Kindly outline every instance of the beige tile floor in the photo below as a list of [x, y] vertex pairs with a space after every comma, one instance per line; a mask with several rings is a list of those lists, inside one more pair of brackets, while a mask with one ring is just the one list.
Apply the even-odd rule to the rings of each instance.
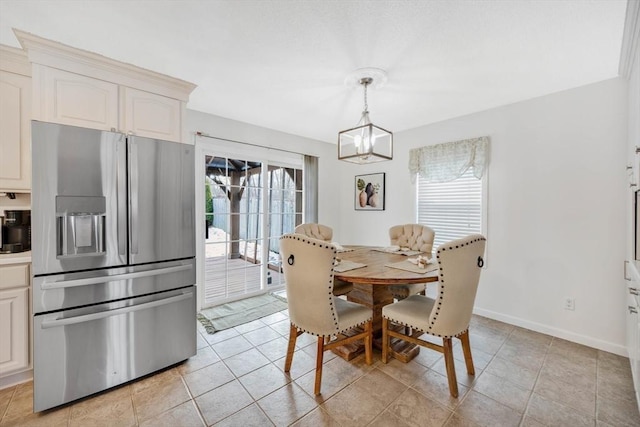
[[628, 359], [622, 357], [477, 316], [472, 318], [471, 339], [476, 369], [475, 378], [466, 374], [459, 344], [455, 348], [460, 395], [456, 400], [449, 396], [443, 359], [439, 353], [424, 348], [413, 362], [405, 364], [394, 360], [386, 365], [381, 362], [379, 353], [375, 353], [374, 364], [368, 367], [361, 356], [350, 363], [326, 352], [321, 397], [313, 397], [315, 340], [307, 335], [300, 336], [290, 376], [283, 373], [288, 331], [287, 311], [211, 335], [199, 328], [197, 355], [186, 362], [154, 375], [50, 411], [32, 415], [32, 382], [0, 390], [0, 426], [244, 426], [404, 426], [640, 426], [640, 417], [635, 401]]

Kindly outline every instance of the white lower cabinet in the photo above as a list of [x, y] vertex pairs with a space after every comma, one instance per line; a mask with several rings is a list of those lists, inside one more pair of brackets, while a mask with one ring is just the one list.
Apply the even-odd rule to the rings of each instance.
[[0, 377], [29, 368], [29, 331], [28, 288], [13, 289], [0, 291]]
[[628, 293], [627, 298], [627, 347], [632, 373], [634, 386], [636, 393], [636, 400], [640, 407], [640, 268], [640, 262], [634, 261], [629, 261], [625, 266], [625, 277], [628, 281], [627, 286]]

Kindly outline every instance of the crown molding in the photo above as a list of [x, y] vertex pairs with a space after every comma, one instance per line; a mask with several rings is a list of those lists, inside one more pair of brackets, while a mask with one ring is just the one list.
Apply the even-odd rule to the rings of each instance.
[[27, 53], [30, 62], [44, 65], [142, 90], [187, 102], [190, 94], [197, 86], [192, 83], [129, 64], [111, 59], [102, 55], [76, 48], [31, 34], [14, 28], [13, 30], [20, 44]]
[[640, 1], [636, 0], [628, 0], [627, 4], [621, 51], [619, 67], [619, 75], [629, 78], [632, 72], [635, 56], [640, 54]]
[[21, 49], [16, 48], [0, 44], [0, 69], [22, 75], [31, 77], [31, 66], [26, 53]]

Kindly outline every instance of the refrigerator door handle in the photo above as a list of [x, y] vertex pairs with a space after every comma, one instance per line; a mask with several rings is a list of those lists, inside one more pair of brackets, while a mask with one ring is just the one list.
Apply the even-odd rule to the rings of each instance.
[[49, 320], [42, 320], [41, 329], [45, 329], [82, 323], [122, 314], [138, 311], [160, 306], [166, 305], [187, 299], [192, 298], [193, 292], [189, 291], [179, 295], [171, 297], [137, 305], [116, 309], [68, 318]]
[[120, 144], [123, 140], [119, 140], [117, 155], [118, 157], [116, 164], [116, 194], [117, 216], [117, 229], [118, 251], [119, 255], [126, 255], [127, 233], [127, 211], [126, 200], [127, 196], [126, 177], [126, 144]]
[[186, 265], [182, 265], [158, 269], [134, 272], [108, 276], [93, 277], [73, 280], [53, 282], [49, 283], [45, 282], [40, 285], [41, 290], [45, 290], [58, 289], [74, 287], [90, 285], [113, 281], [132, 279], [143, 277], [148, 277], [172, 273], [189, 270], [193, 267], [190, 263]]
[[139, 198], [139, 181], [138, 148], [136, 143], [130, 139], [130, 175], [131, 173], [130, 186], [131, 222], [130, 232], [131, 230], [131, 254], [138, 254], [138, 238], [139, 240], [138, 232]]

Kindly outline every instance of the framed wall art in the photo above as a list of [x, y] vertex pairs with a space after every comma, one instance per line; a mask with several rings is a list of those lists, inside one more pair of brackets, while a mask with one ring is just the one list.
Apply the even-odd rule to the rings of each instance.
[[355, 176], [355, 210], [366, 210], [381, 211], [385, 209], [385, 173], [378, 173], [374, 174], [360, 175]]

